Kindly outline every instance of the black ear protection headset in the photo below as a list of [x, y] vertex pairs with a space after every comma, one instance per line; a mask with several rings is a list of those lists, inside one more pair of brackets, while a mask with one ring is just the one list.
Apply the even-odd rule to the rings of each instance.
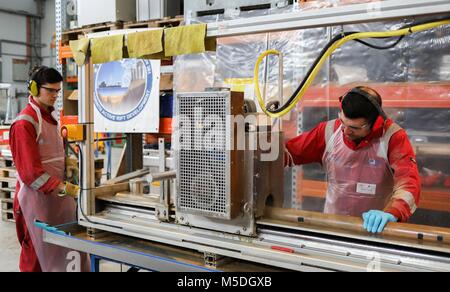
[[28, 90], [31, 96], [35, 97], [39, 96], [40, 90], [40, 84], [34, 79], [36, 78], [38, 73], [47, 68], [48, 67], [43, 66], [41, 67], [39, 67], [31, 76], [29, 81], [28, 82]]
[[342, 103], [345, 98], [350, 94], [357, 94], [367, 99], [377, 110], [380, 116], [386, 121], [388, 118], [386, 114], [377, 100], [374, 96], [370, 94], [365, 91], [358, 88], [355, 88], [350, 91], [344, 95], [340, 97], [341, 108], [342, 110]]

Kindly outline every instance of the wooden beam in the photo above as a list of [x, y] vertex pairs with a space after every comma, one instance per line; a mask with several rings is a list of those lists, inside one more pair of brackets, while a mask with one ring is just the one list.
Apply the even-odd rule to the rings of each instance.
[[118, 183], [120, 184], [102, 186], [95, 189], [95, 194], [96, 198], [100, 196], [111, 195], [115, 195], [120, 192], [126, 192], [130, 190], [129, 183], [127, 182], [125, 183]]
[[[341, 215], [327, 214], [316, 212], [303, 211], [290, 209], [270, 208], [266, 208], [265, 218], [280, 221], [293, 222], [299, 224], [299, 226], [305, 226], [305, 225], [329, 228], [337, 229], [364, 234], [368, 233], [363, 227], [363, 220], [358, 217], [345, 216]], [[436, 227], [399, 223], [388, 223], [382, 235], [388, 237], [397, 237], [439, 243], [450, 244], [450, 229]]]
[[136, 171], [113, 179], [106, 182], [105, 181], [105, 185], [112, 185], [120, 183], [127, 182], [132, 179], [137, 178], [139, 178], [147, 175], [150, 174], [150, 170], [148, 169], [143, 169]]

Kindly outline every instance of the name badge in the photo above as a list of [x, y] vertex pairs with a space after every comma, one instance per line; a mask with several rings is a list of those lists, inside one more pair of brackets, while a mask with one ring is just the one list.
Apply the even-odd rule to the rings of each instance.
[[377, 186], [374, 184], [368, 184], [358, 183], [357, 186], [357, 193], [371, 195], [376, 195], [376, 190]]

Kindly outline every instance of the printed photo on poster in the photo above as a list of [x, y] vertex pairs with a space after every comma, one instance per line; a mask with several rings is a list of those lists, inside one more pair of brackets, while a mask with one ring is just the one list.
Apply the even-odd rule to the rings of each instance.
[[125, 60], [97, 65], [95, 67], [95, 90], [94, 94], [95, 110], [95, 130], [99, 132], [120, 133], [128, 132], [131, 133], [155, 133], [159, 131], [159, 91], [160, 69], [160, 61], [141, 60], [133, 59], [123, 59]]

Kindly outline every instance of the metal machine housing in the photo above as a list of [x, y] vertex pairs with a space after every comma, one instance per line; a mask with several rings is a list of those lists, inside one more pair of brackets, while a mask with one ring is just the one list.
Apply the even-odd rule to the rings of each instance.
[[[177, 128], [176, 143], [179, 148], [176, 152], [177, 167], [176, 220], [179, 224], [250, 236], [256, 236], [256, 218], [262, 216], [266, 203], [275, 206], [281, 207], [283, 200], [283, 178], [273, 174], [282, 172], [283, 166], [282, 155], [278, 152], [274, 161], [263, 161], [261, 157], [265, 152], [259, 147], [250, 147], [255, 145], [260, 146], [258, 142], [262, 139], [276, 143], [278, 150], [282, 149], [282, 137], [280, 132], [271, 132], [271, 128], [257, 125], [258, 121], [256, 113], [245, 115], [243, 94], [229, 91], [187, 93], [177, 94]], [[220, 122], [215, 124], [214, 134], [219, 137], [218, 142], [213, 145], [204, 142], [204, 130], [216, 122]], [[239, 145], [238, 137], [245, 137], [245, 144]], [[207, 119], [214, 116], [220, 118], [213, 121]], [[186, 145], [186, 140], [190, 140], [192, 145]], [[186, 146], [193, 146], [194, 149], [185, 149]], [[239, 117], [246, 119], [238, 123]], [[210, 145], [211, 149], [200, 149]]]

